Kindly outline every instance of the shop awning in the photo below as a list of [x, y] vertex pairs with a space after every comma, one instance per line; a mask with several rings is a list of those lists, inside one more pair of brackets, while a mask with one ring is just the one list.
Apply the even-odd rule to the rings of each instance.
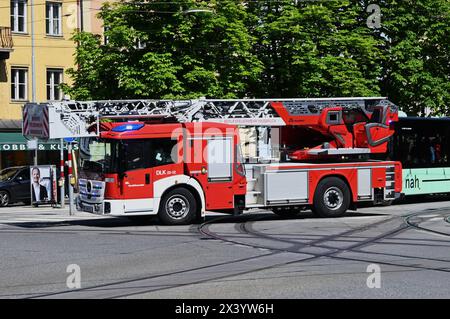
[[4, 119], [0, 119], [0, 132], [14, 132], [18, 131], [22, 129], [22, 121], [20, 120]]
[[[30, 150], [27, 146], [27, 141], [24, 136], [20, 133], [16, 132], [0, 132], [0, 151], [26, 151]], [[49, 150], [60, 151], [60, 140], [49, 140], [47, 141], [39, 141], [38, 146], [38, 151], [45, 150]], [[65, 142], [64, 149], [67, 149], [67, 145]]]

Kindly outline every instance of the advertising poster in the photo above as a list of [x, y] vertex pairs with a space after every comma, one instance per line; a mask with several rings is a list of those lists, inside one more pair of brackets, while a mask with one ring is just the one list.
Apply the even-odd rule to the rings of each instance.
[[56, 167], [53, 165], [42, 165], [38, 166], [34, 166], [30, 167], [31, 197], [32, 204], [41, 204], [52, 203], [56, 202], [57, 195], [56, 193], [57, 189], [56, 184]]

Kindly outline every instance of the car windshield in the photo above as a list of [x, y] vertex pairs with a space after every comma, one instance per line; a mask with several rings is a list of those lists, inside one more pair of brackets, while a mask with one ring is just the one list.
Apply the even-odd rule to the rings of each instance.
[[16, 168], [7, 168], [0, 171], [0, 181], [8, 181], [12, 179], [16, 174], [18, 171], [18, 169]]
[[113, 140], [104, 140], [96, 138], [82, 138], [80, 142], [80, 150], [81, 168], [84, 170], [99, 173], [110, 173], [117, 172], [118, 166], [117, 164], [118, 160], [118, 142]]

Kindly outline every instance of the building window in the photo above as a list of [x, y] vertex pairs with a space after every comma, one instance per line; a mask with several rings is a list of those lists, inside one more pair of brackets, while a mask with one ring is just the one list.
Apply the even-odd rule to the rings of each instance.
[[47, 69], [47, 100], [51, 101], [54, 100], [61, 100], [62, 98], [62, 93], [60, 88], [60, 84], [62, 83], [63, 74], [63, 70], [61, 69]]
[[26, 33], [27, 31], [27, 0], [11, 0], [11, 28], [13, 32]]
[[28, 70], [24, 68], [12, 68], [11, 73], [11, 99], [14, 100], [27, 100], [27, 95], [28, 87], [27, 83], [28, 79]]
[[62, 35], [62, 20], [61, 16], [62, 4], [57, 2], [47, 2], [46, 5], [46, 31], [47, 35], [60, 36]]

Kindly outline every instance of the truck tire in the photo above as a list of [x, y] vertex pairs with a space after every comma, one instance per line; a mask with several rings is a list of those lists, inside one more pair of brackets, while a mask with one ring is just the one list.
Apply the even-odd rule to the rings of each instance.
[[319, 182], [319, 183], [314, 194], [313, 205], [312, 210], [315, 215], [319, 217], [340, 217], [345, 214], [350, 205], [350, 192], [348, 186], [342, 179], [335, 177], [328, 177]]
[[160, 219], [164, 224], [171, 225], [181, 225], [190, 224], [194, 222], [197, 216], [197, 208], [198, 206], [194, 196], [190, 191], [184, 188], [177, 188], [170, 191], [163, 196], [161, 201], [159, 210], [158, 215]]

